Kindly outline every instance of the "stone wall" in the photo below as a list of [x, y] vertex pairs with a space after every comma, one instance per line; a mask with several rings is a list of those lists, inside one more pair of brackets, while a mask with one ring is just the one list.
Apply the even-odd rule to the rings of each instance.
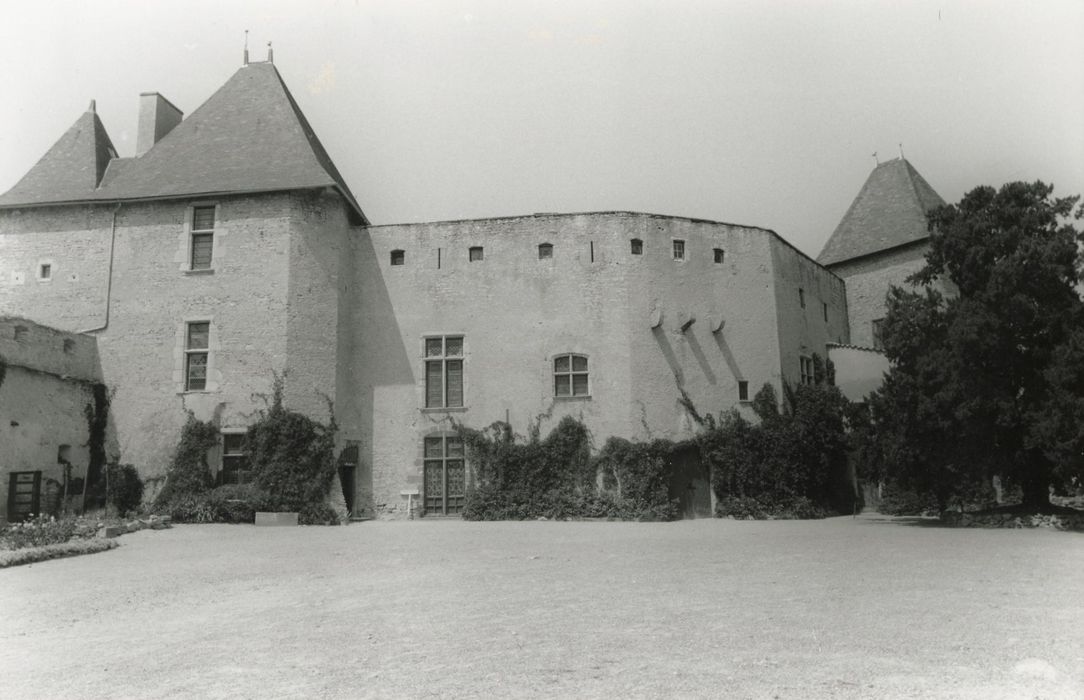
[[[779, 385], [783, 376], [773, 268], [801, 269], [789, 250], [773, 255], [774, 235], [764, 230], [678, 218], [626, 213], [573, 215], [541, 215], [504, 219], [370, 227], [353, 239], [355, 264], [344, 309], [352, 337], [339, 344], [350, 349], [339, 379], [353, 393], [340, 401], [342, 437], [360, 444], [359, 493], [362, 509], [375, 514], [400, 512], [406, 503], [401, 490], [421, 487], [423, 437], [452, 433], [456, 422], [478, 428], [506, 419], [523, 435], [536, 423], [544, 436], [565, 414], [584, 420], [599, 446], [609, 435], [639, 439], [691, 437], [696, 427], [680, 401], [682, 389], [703, 414], [739, 406], [738, 381], [748, 381], [750, 398], [765, 381]], [[454, 409], [425, 409], [424, 338], [462, 334], [465, 348], [464, 407]], [[830, 303], [830, 323], [817, 325], [820, 295], [841, 302], [842, 284], [830, 275], [818, 276], [809, 260], [812, 290], [807, 330], [786, 334], [787, 343], [803, 337], [822, 348], [830, 333], [844, 333], [845, 307]], [[588, 357], [590, 396], [568, 398], [554, 397], [553, 357], [566, 352]], [[471, 263], [468, 250], [482, 246], [484, 259]], [[684, 242], [684, 259], [674, 259], [674, 240]], [[539, 259], [540, 244], [553, 245], [552, 257]], [[402, 251], [403, 265], [391, 265], [392, 251]], [[642, 241], [642, 254], [631, 253], [631, 239]], [[715, 262], [715, 248], [725, 251], [722, 262]]]
[[[20, 318], [0, 317], [0, 357], [4, 358], [6, 374], [0, 388], [0, 522], [6, 521], [10, 472], [41, 471], [44, 497], [46, 479], [63, 483], [63, 466], [58, 460], [62, 451], [71, 464], [73, 477], [84, 478], [89, 464], [88, 426], [84, 411], [88, 405], [93, 405], [92, 386], [101, 380], [94, 337], [63, 332]], [[114, 431], [107, 430], [106, 454], [116, 457], [117, 450]]]
[[831, 270], [845, 280], [850, 332], [850, 344], [874, 348], [872, 322], [886, 315], [885, 298], [891, 286], [911, 287], [906, 282], [906, 278], [923, 268], [928, 245], [924, 240], [910, 245], [831, 266]]

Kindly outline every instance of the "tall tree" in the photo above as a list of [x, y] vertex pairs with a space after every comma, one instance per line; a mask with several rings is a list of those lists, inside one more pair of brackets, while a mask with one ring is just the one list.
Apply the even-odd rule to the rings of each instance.
[[885, 351], [893, 366], [871, 405], [885, 470], [910, 485], [936, 494], [941, 505], [979, 478], [998, 474], [1020, 484], [1028, 509], [1049, 508], [1048, 485], [1053, 481], [1079, 475], [1084, 445], [1084, 308], [1079, 291], [1082, 235], [1069, 221], [1079, 197], [1054, 198], [1051, 185], [1015, 182], [996, 190], [986, 185], [972, 190], [957, 204], [940, 207], [929, 213], [931, 244], [925, 267], [909, 280], [926, 286], [938, 279], [951, 281], [959, 294], [946, 296], [928, 287], [922, 294], [895, 289], [890, 292], [883, 336]]

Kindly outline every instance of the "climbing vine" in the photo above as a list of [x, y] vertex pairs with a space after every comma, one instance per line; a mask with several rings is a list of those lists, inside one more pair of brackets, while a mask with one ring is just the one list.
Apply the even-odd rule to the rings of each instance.
[[87, 445], [89, 452], [89, 463], [87, 473], [87, 486], [88, 492], [100, 481], [106, 460], [106, 451], [105, 447], [110, 401], [109, 391], [103, 383], [93, 383], [91, 387], [92, 402], [88, 402], [84, 408], [84, 412], [88, 427], [88, 438]]

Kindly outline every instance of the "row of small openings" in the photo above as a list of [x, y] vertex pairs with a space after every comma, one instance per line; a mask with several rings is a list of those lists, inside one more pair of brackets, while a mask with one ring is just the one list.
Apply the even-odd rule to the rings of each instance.
[[[26, 340], [30, 329], [24, 325], [18, 324], [13, 327], [13, 338], [15, 341], [22, 342]], [[63, 339], [62, 344], [64, 353], [69, 354], [73, 352], [75, 347], [75, 340], [68, 338], [70, 339]]]
[[[678, 260], [685, 260], [685, 240], [673, 239], [673, 259]], [[538, 259], [549, 259], [553, 258], [554, 245], [550, 243], [543, 243], [538, 245]], [[401, 249], [395, 249], [390, 252], [390, 265], [395, 266], [405, 265], [405, 251]], [[484, 250], [482, 246], [473, 246], [468, 249], [468, 259], [471, 262], [484, 260]], [[632, 255], [643, 255], [643, 240], [634, 238], [630, 240], [630, 249]], [[725, 250], [720, 248], [713, 248], [713, 261], [719, 265], [725, 262]], [[590, 260], [594, 262], [594, 247], [593, 240], [590, 244]], [[438, 267], [440, 256], [440, 249], [438, 249]]]

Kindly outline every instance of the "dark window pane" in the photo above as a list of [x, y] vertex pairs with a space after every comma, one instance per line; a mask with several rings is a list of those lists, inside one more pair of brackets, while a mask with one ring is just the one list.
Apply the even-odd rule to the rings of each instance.
[[575, 374], [573, 377], [573, 395], [579, 396], [588, 394], [588, 376], [585, 374]]
[[443, 363], [440, 361], [428, 361], [426, 364], [426, 407], [443, 407]]
[[570, 375], [555, 375], [555, 396], [567, 396], [571, 395]]
[[538, 248], [538, 255], [539, 259], [547, 259], [552, 258], [553, 252], [553, 248], [552, 244], [540, 244]]
[[192, 250], [191, 269], [208, 269], [211, 265], [213, 249], [213, 234], [209, 233], [192, 234]]
[[469, 250], [469, 261], [479, 261], [483, 260], [483, 247], [470, 247]]
[[450, 360], [446, 362], [447, 370], [447, 407], [459, 407], [463, 406], [463, 367], [462, 360]]
[[568, 355], [563, 355], [554, 359], [554, 372], [568, 372], [570, 367], [570, 360]]
[[462, 457], [464, 454], [464, 448], [463, 441], [458, 438], [446, 438], [446, 448], [448, 457]]
[[587, 371], [588, 366], [587, 358], [583, 356], [572, 356], [572, 367], [573, 371], [582, 372]]
[[434, 437], [432, 438], [425, 438], [424, 443], [424, 454], [425, 458], [439, 458], [443, 457], [443, 440], [439, 437]]
[[243, 454], [245, 451], [245, 444], [244, 446], [245, 437], [245, 433], [223, 433], [223, 451], [227, 454]]
[[393, 250], [390, 255], [391, 259], [391, 265], [396, 266], [404, 264], [405, 260], [405, 252], [402, 250]]
[[209, 327], [209, 322], [203, 322], [199, 323], [189, 323], [188, 329], [187, 349], [205, 349], [208, 347]]
[[685, 255], [685, 242], [681, 240], [673, 240], [673, 256], [675, 260], [679, 260], [684, 259]]
[[215, 215], [215, 206], [209, 206], [207, 207], [195, 207], [193, 211], [193, 218], [192, 231], [205, 231], [214, 229]]
[[738, 385], [739, 393], [739, 400], [744, 401], [748, 400], [748, 381], [739, 381]]
[[725, 259], [725, 250], [717, 248], [714, 251], [714, 263], [723, 263]]
[[642, 254], [643, 249], [643, 245], [642, 240], [638, 239], [631, 239], [631, 254], [638, 255]]
[[428, 338], [425, 342], [425, 351], [426, 357], [438, 357], [443, 355], [443, 342], [441, 338]]
[[463, 356], [463, 337], [450, 337], [445, 339], [445, 356]]
[[187, 355], [186, 370], [186, 390], [204, 390], [206, 386], [207, 353], [190, 353]]

